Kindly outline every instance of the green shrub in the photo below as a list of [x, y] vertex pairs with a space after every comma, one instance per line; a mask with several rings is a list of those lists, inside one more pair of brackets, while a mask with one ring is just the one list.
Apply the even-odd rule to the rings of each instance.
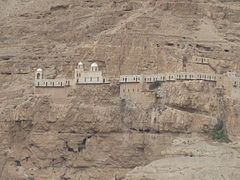
[[219, 120], [215, 126], [212, 132], [211, 131], [212, 139], [220, 142], [228, 142], [226, 143], [230, 142], [230, 141], [227, 134], [226, 129], [225, 129], [223, 120]]
[[160, 81], [156, 81], [152, 83], [151, 83], [149, 87], [150, 90], [155, 89], [159, 87], [161, 87], [161, 82]]

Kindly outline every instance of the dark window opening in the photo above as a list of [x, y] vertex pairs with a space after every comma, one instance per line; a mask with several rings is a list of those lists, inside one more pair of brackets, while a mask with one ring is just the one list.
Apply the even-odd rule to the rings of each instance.
[[40, 79], [41, 74], [39, 73], [37, 73], [37, 79]]

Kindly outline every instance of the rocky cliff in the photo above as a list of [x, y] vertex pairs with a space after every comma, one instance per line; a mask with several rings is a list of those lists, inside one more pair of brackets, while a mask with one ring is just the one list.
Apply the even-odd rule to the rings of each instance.
[[[89, 85], [77, 87], [68, 91], [66, 101], [60, 104], [54, 102], [50, 95], [41, 96], [34, 94], [34, 73], [37, 68], [44, 68], [46, 78], [72, 77], [75, 66], [80, 61], [87, 65], [95, 61], [104, 68], [104, 74], [108, 77], [115, 78], [122, 74], [148, 74], [169, 72], [190, 71], [224, 73], [230, 70], [240, 74], [239, 62], [240, 36], [240, 5], [238, 0], [109, 0], [64, 0], [59, 1], [49, 0], [0, 0], [0, 134], [0, 180], [22, 180], [32, 178], [36, 180], [49, 179], [71, 180], [114, 179], [137, 179], [141, 178], [150, 179], [170, 179], [182, 174], [184, 179], [233, 179], [240, 176], [235, 169], [239, 169], [239, 144], [237, 143], [240, 132], [239, 112], [240, 104], [239, 100], [226, 97], [223, 92], [215, 88], [215, 84], [204, 82], [188, 82], [164, 83], [152, 92], [155, 99], [154, 104], [145, 109], [133, 101], [119, 98], [119, 84], [93, 86]], [[225, 129], [232, 142], [228, 145], [211, 141], [211, 131], [219, 120], [223, 120]], [[208, 65], [192, 65], [191, 60], [194, 55], [211, 58], [215, 60]], [[126, 173], [136, 167], [145, 165], [153, 161], [157, 161], [144, 168]], [[213, 167], [214, 174], [205, 165]]]

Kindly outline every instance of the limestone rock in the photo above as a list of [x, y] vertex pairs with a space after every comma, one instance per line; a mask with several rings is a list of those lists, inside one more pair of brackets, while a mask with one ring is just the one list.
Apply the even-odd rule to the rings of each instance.
[[[67, 180], [110, 179], [123, 176], [133, 168], [148, 164], [153, 161], [153, 168], [147, 167], [152, 175], [159, 170], [169, 176], [172, 168], [176, 174], [190, 179], [194, 173], [199, 178], [211, 177], [221, 179], [221, 173], [225, 178], [233, 179], [240, 176], [235, 170], [238, 166], [238, 146], [232, 148], [221, 144], [213, 145], [204, 142], [210, 139], [209, 134], [218, 120], [223, 120], [230, 138], [235, 144], [239, 139], [239, 100], [230, 98], [207, 82], [186, 82], [166, 83], [152, 92], [154, 101], [146, 108], [131, 100], [121, 100], [119, 96], [119, 84], [92, 86], [81, 86], [67, 90], [66, 96], [59, 102], [49, 94], [37, 95], [34, 88], [34, 75], [37, 68], [43, 68], [46, 78], [72, 78], [72, 72], [80, 60], [88, 67], [95, 61], [104, 68], [104, 76], [118, 79], [120, 74], [148, 74], [191, 71], [192, 72], [225, 73], [231, 70], [240, 73], [239, 56], [240, 37], [239, 30], [239, 1], [235, 0], [183, 0], [179, 1], [175, 0], [81, 0], [77, 1], [67, 0], [0, 0], [0, 180], [18, 180], [32, 177], [36, 180], [55, 179]], [[193, 56], [205, 57], [213, 59], [209, 64], [202, 65], [191, 62]], [[194, 137], [193, 133], [204, 134], [204, 141]], [[125, 178], [139, 178], [134, 171]], [[199, 142], [199, 144], [185, 142], [185, 135], [191, 141]], [[182, 139], [182, 145], [176, 146], [176, 142]], [[193, 168], [183, 169], [182, 165]], [[180, 154], [188, 157], [175, 157]], [[220, 165], [226, 161], [226, 166]], [[212, 167], [212, 172], [206, 169]], [[236, 165], [231, 167], [228, 163]], [[200, 167], [202, 171], [196, 172]]]

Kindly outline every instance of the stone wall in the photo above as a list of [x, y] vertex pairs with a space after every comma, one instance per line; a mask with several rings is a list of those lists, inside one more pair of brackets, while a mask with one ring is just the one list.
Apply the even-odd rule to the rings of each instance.
[[144, 108], [146, 108], [154, 104], [155, 100], [155, 96], [154, 92], [149, 91], [149, 85], [141, 83], [123, 83], [125, 84], [120, 84], [120, 98], [123, 99], [130, 100], [136, 103]]

